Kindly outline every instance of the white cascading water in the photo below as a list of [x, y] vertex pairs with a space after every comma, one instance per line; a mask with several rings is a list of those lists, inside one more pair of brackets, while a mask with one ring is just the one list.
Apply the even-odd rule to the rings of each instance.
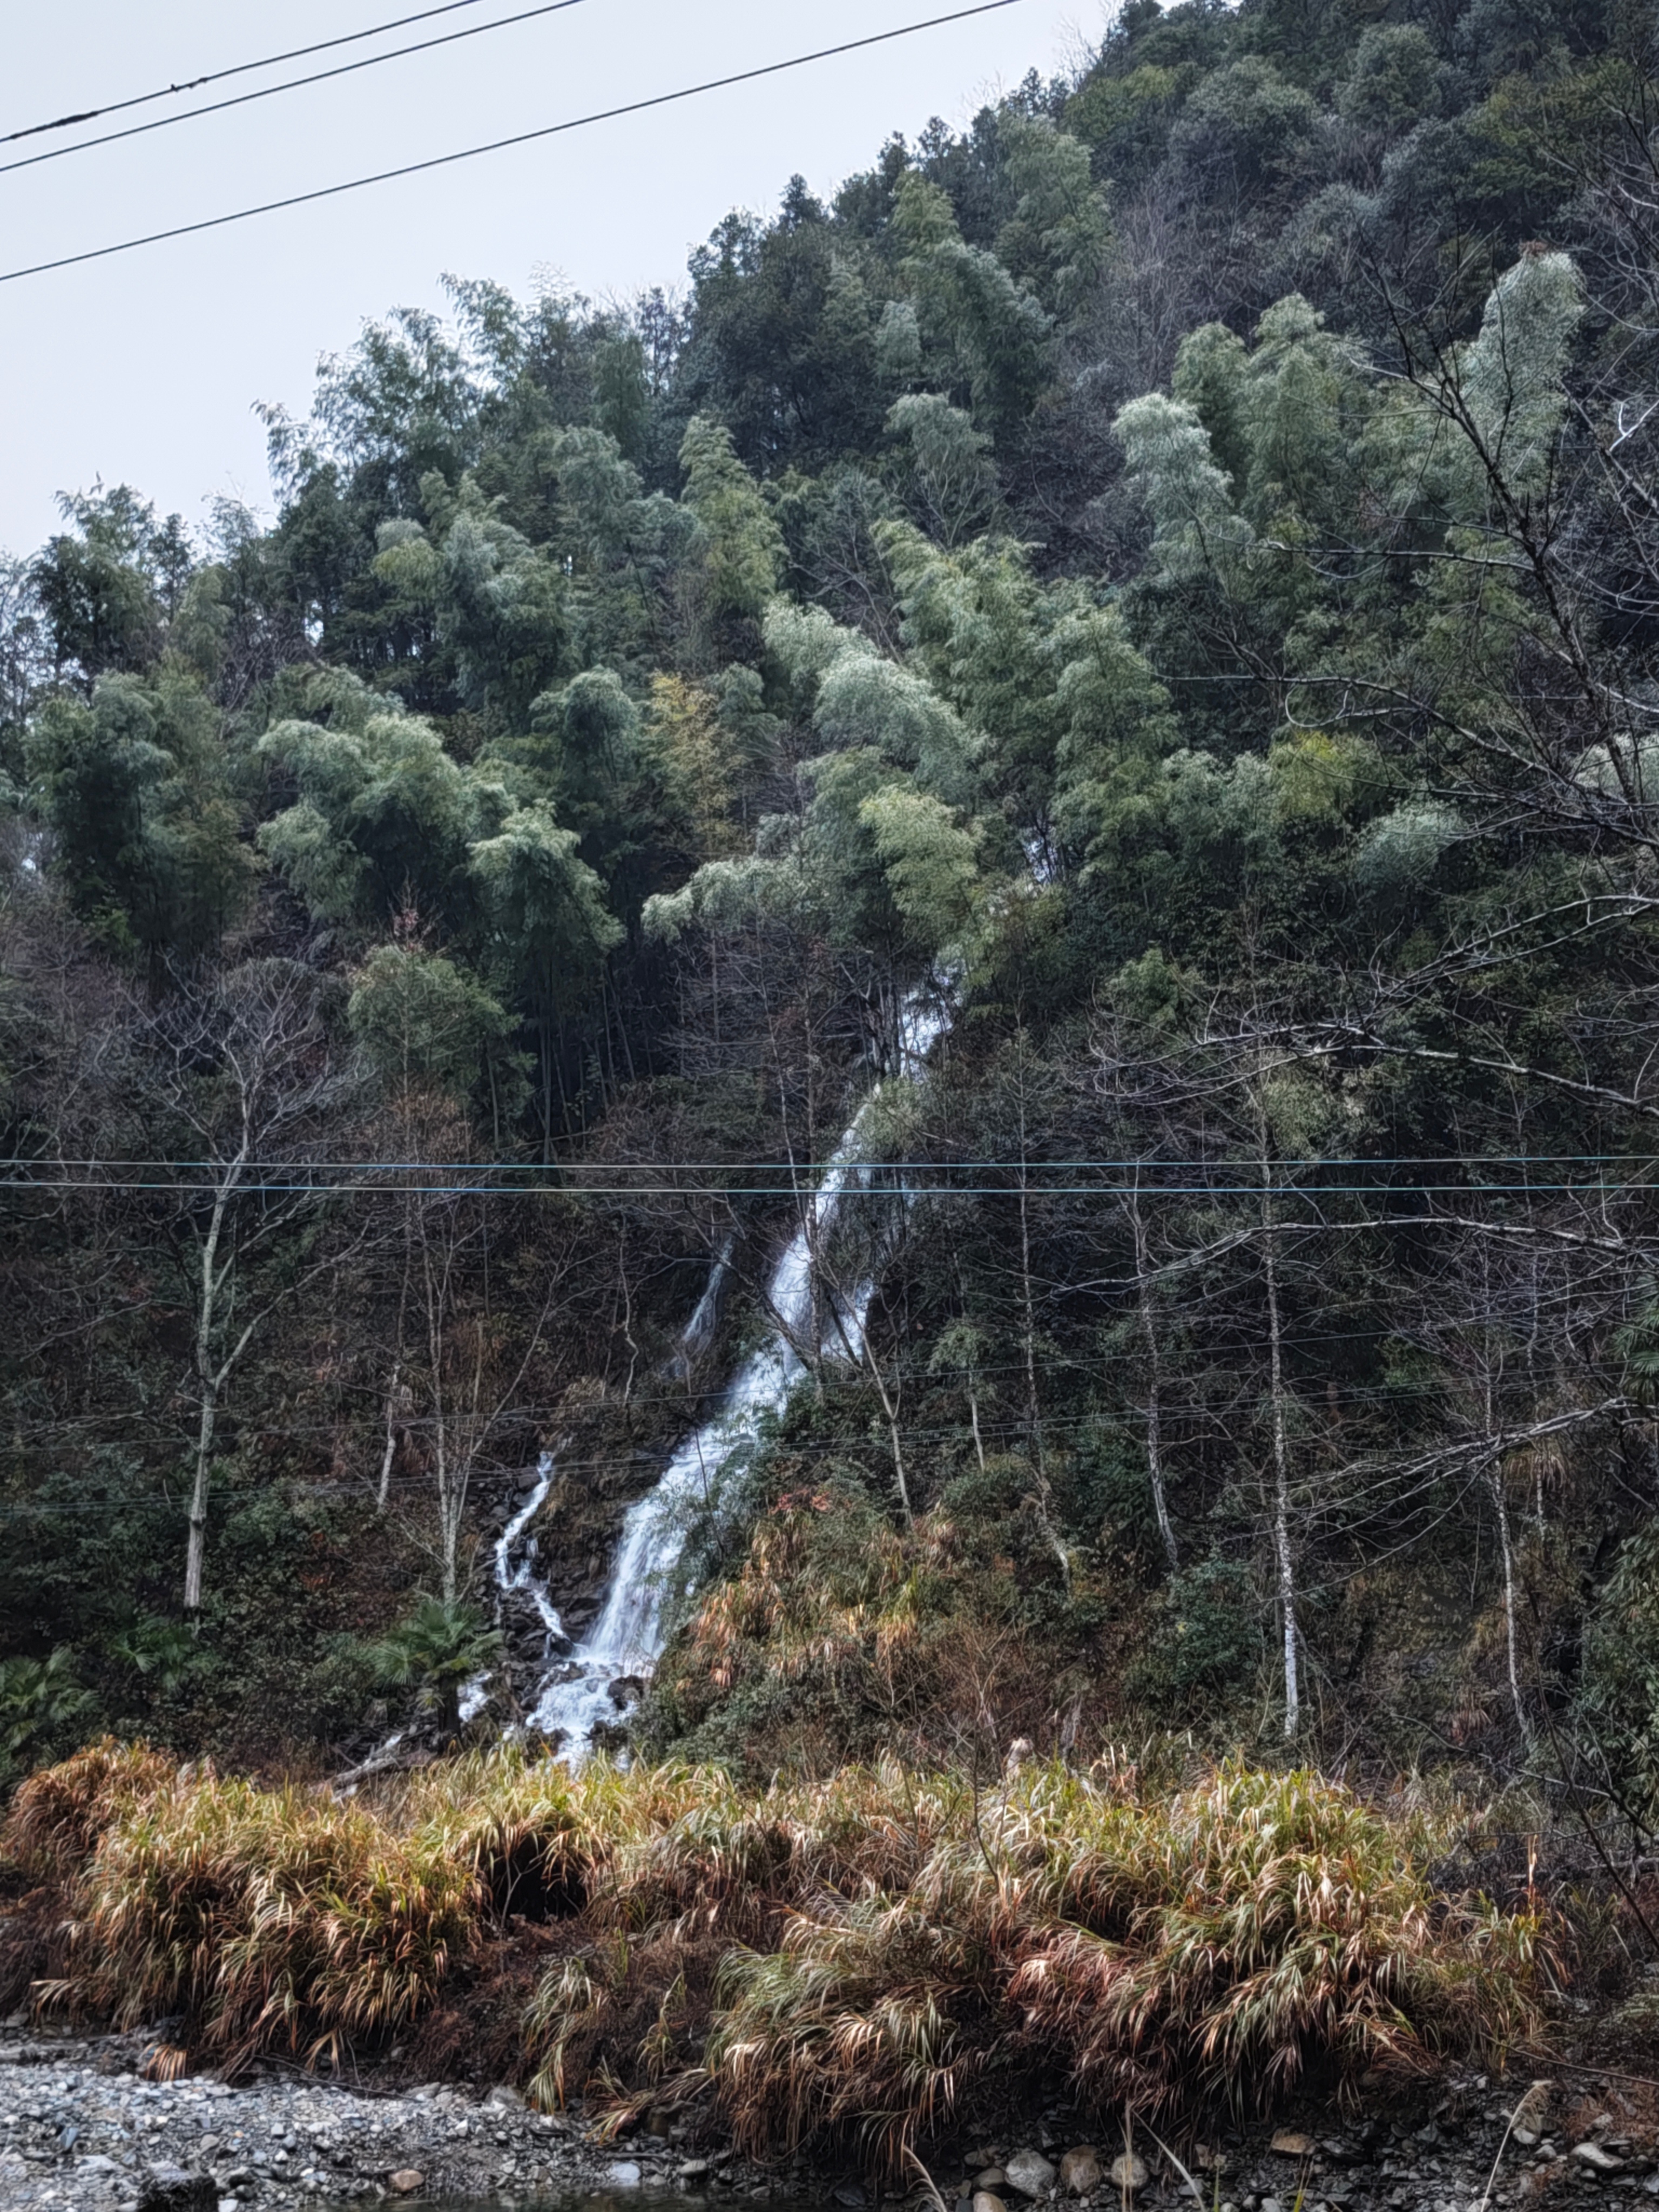
[[[805, 1367], [801, 1349], [811, 1346], [816, 1325], [824, 1352], [859, 1353], [873, 1283], [861, 1285], [849, 1308], [823, 1327], [823, 1301], [815, 1297], [813, 1260], [848, 1192], [867, 1179], [862, 1139], [879, 1085], [865, 1100], [805, 1206], [803, 1223], [775, 1265], [766, 1297], [775, 1326], [764, 1342], [745, 1359], [723, 1393], [717, 1412], [678, 1449], [655, 1489], [629, 1509], [600, 1615], [583, 1642], [563, 1659], [552, 1656], [553, 1644], [565, 1641], [559, 1617], [535, 1573], [535, 1541], [521, 1542], [547, 1494], [555, 1470], [550, 1455], [541, 1461], [535, 1490], [495, 1547], [495, 1580], [503, 1596], [514, 1590], [532, 1596], [549, 1632], [550, 1657], [530, 1725], [559, 1741], [566, 1756], [581, 1757], [599, 1723], [615, 1718], [629, 1696], [613, 1696], [615, 1686], [648, 1678], [662, 1650], [667, 1587], [695, 1520], [727, 1465], [757, 1440], [764, 1416], [781, 1412]], [[909, 994], [899, 1018], [901, 1073], [915, 1074], [950, 1024], [945, 994], [932, 988]], [[693, 1359], [712, 1331], [719, 1292], [730, 1261], [730, 1245], [718, 1259], [708, 1288], [682, 1338], [682, 1358]], [[482, 1705], [484, 1686], [472, 1686]]]

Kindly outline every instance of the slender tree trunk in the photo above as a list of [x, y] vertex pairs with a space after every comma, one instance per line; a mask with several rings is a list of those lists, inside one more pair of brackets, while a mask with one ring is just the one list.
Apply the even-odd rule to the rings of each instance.
[[[1533, 1734], [1522, 1697], [1519, 1675], [1516, 1581], [1511, 1531], [1504, 1471], [1499, 1455], [1495, 1452], [1486, 1463], [1486, 1479], [1493, 1503], [1498, 1528], [1504, 1585], [1507, 1671], [1512, 1705], [1523, 1741], [1530, 1745]], [[1482, 1364], [1485, 1429], [1488, 1438], [1498, 1433], [1492, 1357], [1488, 1331]], [[1482, 1249], [1482, 1273], [1486, 1311], [1492, 1311], [1490, 1255]]]
[[219, 1182], [201, 1255], [195, 1364], [201, 1399], [193, 1481], [189, 1513], [184, 1597], [185, 1612], [198, 1614], [202, 1605], [206, 1533], [210, 1484], [210, 1462], [220, 1392], [236, 1354], [217, 1366], [212, 1354], [221, 1301], [234, 1268], [234, 1251], [220, 1264], [229, 1202], [246, 1160], [246, 1139]]
[[[966, 1386], [970, 1415], [970, 1425], [979, 1472], [982, 1476], [986, 1472], [986, 1459], [979, 1415], [977, 1358], [971, 1334], [964, 1338]], [[958, 1253], [955, 1269], [959, 1300], [966, 1324], [967, 1298], [961, 1260]]]
[[986, 1472], [986, 1459], [980, 1424], [975, 1372], [970, 1368], [968, 1388], [971, 1429], [979, 1472], [982, 1476]]
[[898, 1391], [890, 1391], [879, 1365], [870, 1346], [867, 1328], [862, 1334], [862, 1349], [866, 1365], [875, 1383], [888, 1426], [896, 1486], [907, 1527], [914, 1525], [914, 1516], [904, 1460], [900, 1423], [901, 1400]]
[[202, 1607], [205, 1540], [210, 1491], [210, 1464], [216, 1410], [212, 1398], [204, 1390], [201, 1405], [194, 1480], [189, 1515], [184, 1601], [186, 1613], [198, 1613]]
[[1282, 1631], [1285, 1713], [1283, 1731], [1287, 1741], [1296, 1737], [1301, 1724], [1299, 1646], [1294, 1555], [1291, 1540], [1290, 1455], [1284, 1378], [1282, 1316], [1280, 1308], [1276, 1242], [1277, 1229], [1265, 1114], [1258, 1109], [1266, 1291], [1269, 1327], [1271, 1419], [1274, 1477], [1273, 1522], [1278, 1595]]
[[453, 1605], [459, 1596], [459, 1550], [460, 1518], [453, 1486], [444, 1358], [444, 1323], [447, 1310], [448, 1268], [435, 1272], [429, 1231], [423, 1206], [419, 1214], [423, 1287], [426, 1311], [432, 1412], [430, 1428], [438, 1510], [441, 1595], [446, 1603]]
[[1019, 1116], [1018, 1216], [1020, 1240], [1023, 1358], [1025, 1375], [1028, 1416], [1041, 1485], [1047, 1498], [1045, 1442], [1040, 1407], [1036, 1358], [1036, 1324], [1029, 1212], [1026, 1118], [1022, 1069]]
[[1523, 1741], [1531, 1744], [1532, 1729], [1522, 1692], [1518, 1661], [1516, 1595], [1510, 1524], [1501, 1462], [1495, 1456], [1488, 1464], [1488, 1480], [1492, 1497], [1498, 1525], [1504, 1582], [1507, 1670], [1513, 1708]]
[[386, 1430], [383, 1455], [377, 1491], [377, 1510], [383, 1515], [387, 1509], [391, 1476], [395, 1456], [397, 1436], [396, 1416], [403, 1364], [400, 1357], [394, 1361], [386, 1401]]
[[626, 1232], [624, 1228], [618, 1240], [618, 1275], [623, 1300], [623, 1337], [630, 1354], [630, 1362], [623, 1395], [625, 1403], [631, 1405], [635, 1376], [642, 1350], [634, 1333], [631, 1288], [627, 1270], [626, 1250]]
[[[404, 1361], [404, 1335], [410, 1285], [412, 1242], [409, 1211], [410, 1201], [405, 1200], [404, 1259], [398, 1306], [393, 1365], [385, 1402], [386, 1434], [377, 1495], [377, 1510], [383, 1514], [387, 1510], [391, 1477], [396, 1450]], [[404, 1131], [404, 1151], [409, 1151], [409, 1138]]]
[[1152, 1304], [1146, 1236], [1137, 1189], [1130, 1205], [1136, 1255], [1138, 1298], [1142, 1334], [1147, 1355], [1146, 1451], [1149, 1478], [1158, 1525], [1172, 1573], [1180, 1571], [1179, 1549], [1168, 1505], [1161, 1430], [1161, 1358]]
[[1023, 1349], [1029, 1421], [1034, 1449], [1037, 1506], [1044, 1533], [1059, 1561], [1068, 1591], [1072, 1584], [1072, 1566], [1069, 1553], [1054, 1522], [1051, 1492], [1046, 1465], [1046, 1443], [1039, 1399], [1036, 1352], [1036, 1322], [1029, 1210], [1028, 1145], [1024, 1074], [1025, 1036], [1022, 1028], [1020, 1038], [1018, 1206]]

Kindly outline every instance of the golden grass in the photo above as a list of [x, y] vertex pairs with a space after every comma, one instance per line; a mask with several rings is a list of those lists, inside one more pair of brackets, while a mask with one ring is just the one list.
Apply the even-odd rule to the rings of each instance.
[[1365, 2066], [1425, 2067], [1441, 2055], [1493, 2058], [1534, 2028], [1534, 1969], [1545, 1934], [1534, 1919], [1436, 1893], [1429, 1873], [1451, 1841], [1457, 1811], [1385, 1810], [1310, 1773], [1267, 1774], [1230, 1765], [1173, 1792], [1149, 1790], [1127, 1765], [1028, 1767], [987, 1796], [961, 1779], [886, 1766], [748, 1791], [714, 1768], [589, 1766], [578, 1775], [514, 1749], [462, 1759], [390, 1786], [374, 1803], [183, 1771], [154, 1754], [104, 1745], [23, 1786], [3, 1845], [58, 1881], [72, 1934], [62, 1996], [124, 2024], [178, 2014], [190, 2051], [235, 2066], [260, 2051], [340, 2051], [487, 1996], [489, 1960], [518, 1948], [518, 2062], [541, 2102], [597, 2097], [620, 2126], [646, 2105], [712, 2099], [745, 2148], [759, 2154], [830, 2136], [896, 2177], [916, 2147], [968, 2117], [968, 2101], [1060, 2074], [1085, 2105], [1147, 2113], [1226, 2102], [1264, 2105], [1310, 2071], [1334, 2086]]
[[20, 1789], [3, 1833], [5, 1853], [35, 1879], [66, 1879], [82, 1865], [106, 1830], [120, 1816], [172, 1781], [177, 1763], [141, 1744], [127, 1745], [106, 1737], [55, 1767], [37, 1771]]

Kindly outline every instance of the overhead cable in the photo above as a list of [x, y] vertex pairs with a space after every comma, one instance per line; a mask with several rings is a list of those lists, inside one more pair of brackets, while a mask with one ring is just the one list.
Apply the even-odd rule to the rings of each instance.
[[483, 3], [481, 0], [446, 0], [446, 4], [428, 9], [374, 27], [211, 72], [103, 106], [70, 113], [0, 136], [0, 146], [72, 127], [199, 89], [209, 85], [346, 46]]
[[714, 91], [755, 82], [1021, 4], [1021, 0], [980, 0], [980, 4], [809, 52], [477, 145], [224, 214], [0, 273], [0, 283], [7, 283], [211, 230], [684, 101]]
[[380, 65], [386, 62], [430, 51], [583, 4], [585, 0], [543, 0], [543, 3], [516, 14], [406, 46], [197, 107], [0, 164], [1, 175], [171, 127]]
[[[971, 1157], [799, 1159], [759, 1158], [561, 1161], [361, 1158], [305, 1155], [252, 1156], [236, 1164], [243, 1176], [313, 1170], [343, 1172], [541, 1175], [601, 1170], [609, 1175], [769, 1173], [781, 1177], [809, 1178], [865, 1167], [941, 1174], [972, 1172], [1032, 1175], [1099, 1170], [1138, 1173], [1213, 1169], [1256, 1170], [1257, 1154], [1217, 1150], [1211, 1152], [1110, 1157], [975, 1155]], [[1276, 1170], [1443, 1167], [1469, 1171], [1503, 1165], [1644, 1167], [1659, 1165], [1659, 1153], [1614, 1152], [1571, 1153], [1534, 1152], [1434, 1153], [1426, 1151], [1406, 1154], [1276, 1156], [1269, 1163]], [[109, 1170], [119, 1168], [212, 1171], [225, 1163], [195, 1156], [50, 1155], [0, 1162], [0, 1169]]]
[[[316, 1196], [373, 1196], [383, 1198], [515, 1198], [555, 1195], [572, 1199], [813, 1199], [833, 1194], [851, 1204], [863, 1199], [1006, 1198], [1018, 1194], [1020, 1184], [860, 1181], [830, 1194], [784, 1179], [765, 1183], [665, 1182], [656, 1185], [583, 1180], [562, 1183], [496, 1183], [438, 1179], [400, 1183], [328, 1181], [315, 1173], [295, 1181], [249, 1176], [228, 1187], [222, 1179], [155, 1179], [23, 1174], [0, 1178], [0, 1194], [46, 1191], [212, 1195], [227, 1189], [244, 1199]], [[1026, 1189], [1031, 1198], [1134, 1198], [1149, 1203], [1163, 1198], [1243, 1199], [1389, 1198], [1444, 1195], [1463, 1198], [1576, 1196], [1604, 1200], [1628, 1191], [1650, 1194], [1654, 1186], [1645, 1179], [1501, 1183], [1402, 1180], [1373, 1184], [1259, 1181], [1150, 1183], [1133, 1182], [1055, 1184], [1032, 1181]], [[1460, 1223], [1414, 1215], [1405, 1218], [1412, 1226], [1459, 1226]], [[885, 1163], [866, 1163], [870, 1176], [890, 1175]], [[1280, 1223], [1286, 1232], [1299, 1224]]]

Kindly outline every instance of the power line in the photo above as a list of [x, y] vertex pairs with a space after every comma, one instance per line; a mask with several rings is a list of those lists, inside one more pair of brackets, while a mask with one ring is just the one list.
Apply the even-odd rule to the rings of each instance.
[[[86, 1431], [94, 1423], [120, 1428], [119, 1442], [141, 1449], [173, 1449], [196, 1407], [185, 1404], [174, 1422], [155, 1419], [148, 1435], [136, 1435], [137, 1414], [116, 1408], [79, 1422], [27, 1424], [15, 1434], [22, 1440], [0, 1449], [0, 1462], [61, 1464], [52, 1446], [101, 1448]], [[1460, 1377], [1446, 1371], [1420, 1381], [1364, 1384], [1319, 1382], [1316, 1377], [1295, 1377], [1291, 1387], [1305, 1410], [1316, 1414], [1329, 1406], [1386, 1413], [1393, 1407], [1455, 1397]], [[385, 1434], [384, 1409], [367, 1404], [359, 1412], [344, 1411], [334, 1420], [299, 1423], [272, 1422], [229, 1409], [226, 1419], [262, 1443]], [[908, 1377], [921, 1397], [958, 1387], [962, 1377], [983, 1385], [999, 1376], [1022, 1378], [1029, 1372], [1023, 1361], [917, 1371]], [[1125, 1426], [1136, 1391], [1080, 1413], [1043, 1411], [1042, 1430], [1060, 1433]], [[674, 1447], [661, 1443], [625, 1454], [575, 1459], [552, 1453], [561, 1472], [614, 1471], [660, 1465]], [[714, 1410], [700, 1419], [696, 1409], [709, 1395], [681, 1394], [625, 1400], [628, 1412], [663, 1406], [691, 1419], [694, 1427], [672, 1431], [682, 1440], [721, 1421], [716, 1392]], [[518, 1425], [553, 1425], [574, 1419], [571, 1408], [562, 1405], [512, 1405], [496, 1417], [493, 1429], [505, 1431]], [[1213, 1397], [1160, 1398], [1162, 1412], [1205, 1419], [1226, 1408], [1223, 1394]], [[1027, 1413], [994, 1418], [989, 1396], [981, 1405], [981, 1433], [1024, 1434], [1033, 1426]], [[392, 1424], [398, 1434], [421, 1438], [444, 1429], [447, 1416], [432, 1413], [400, 1416]], [[906, 1437], [921, 1442], [955, 1441], [971, 1433], [964, 1419], [949, 1425], [903, 1428]], [[1098, 1363], [1038, 1359], [1035, 1367], [1043, 1376], [1070, 1373], [1098, 1377]], [[847, 1438], [795, 1441], [783, 1448], [793, 1454], [851, 1449]], [[861, 1370], [847, 1363], [843, 1371], [856, 1380]], [[284, 1476], [306, 1486], [305, 1478]]]
[[0, 273], [2, 284], [143, 248], [442, 167], [610, 121], [657, 109], [717, 90], [751, 82], [1020, 4], [1020, 0], [981, 0], [977, 5], [647, 98], [445, 155], [406, 164], [388, 170], [22, 268]]
[[[1104, 1370], [1100, 1355], [1079, 1352], [1037, 1353], [1030, 1360], [981, 1360], [933, 1365], [912, 1376], [919, 1389], [948, 1387], [948, 1377], [1025, 1376], [1033, 1366], [1046, 1376], [1079, 1375], [1101, 1381]], [[343, 1388], [365, 1402], [358, 1411], [346, 1406], [334, 1418], [301, 1424], [270, 1422], [233, 1411], [228, 1417], [260, 1437], [332, 1436], [365, 1424], [379, 1431], [384, 1425], [384, 1385], [366, 1381]], [[89, 1428], [115, 1424], [128, 1438], [141, 1420], [150, 1419], [158, 1442], [171, 1441], [178, 1425], [149, 1407], [117, 1407], [75, 1417], [15, 1424], [13, 1437], [58, 1437], [68, 1444], [85, 1438]], [[1297, 1376], [1293, 1388], [1317, 1390], [1320, 1400], [1359, 1402], [1435, 1395], [1456, 1388], [1456, 1374], [1443, 1370], [1425, 1379], [1337, 1383], [1328, 1376], [1322, 1387], [1314, 1374]], [[1285, 1346], [1299, 1354], [1318, 1346], [1402, 1342], [1432, 1359], [1434, 1353], [1410, 1342], [1395, 1325], [1380, 1320], [1367, 1327], [1339, 1330], [1286, 1328]], [[720, 1399], [720, 1391], [677, 1389], [629, 1395], [623, 1402], [630, 1412], [664, 1407], [678, 1411]], [[495, 1416], [497, 1425], [570, 1419], [572, 1409], [562, 1398], [551, 1403], [514, 1403]], [[1488, 1313], [1453, 1315], [1437, 1325], [1452, 1332], [1494, 1325]], [[1573, 1301], [1578, 1292], [1565, 1287], [1540, 1297], [1539, 1310]], [[436, 1415], [411, 1415], [393, 1424], [399, 1429], [418, 1430], [434, 1425]], [[1237, 1331], [1227, 1348], [1242, 1357], [1253, 1340]], [[1207, 1411], [1211, 1401], [1176, 1401], [1176, 1410]], [[121, 1309], [105, 1316], [110, 1325], [127, 1317]], [[629, 1463], [614, 1459], [602, 1465]]]
[[544, 3], [514, 15], [416, 43], [178, 113], [130, 126], [70, 145], [59, 147], [0, 165], [0, 175], [76, 155], [380, 65], [385, 63], [477, 37], [584, 3], [584, 0], [544, 0]]
[[[1018, 1194], [1017, 1183], [880, 1181], [850, 1184], [837, 1194], [794, 1183], [782, 1170], [780, 1181], [765, 1183], [638, 1183], [591, 1181], [553, 1183], [437, 1181], [400, 1183], [358, 1181], [331, 1182], [316, 1174], [301, 1180], [247, 1179], [238, 1182], [234, 1195], [248, 1200], [309, 1196], [407, 1198], [527, 1198], [554, 1195], [573, 1199], [811, 1199], [836, 1194], [849, 1205], [867, 1198], [917, 1200], [929, 1197], [1004, 1199]], [[1376, 1199], [1443, 1196], [1474, 1199], [1570, 1196], [1606, 1199], [1630, 1192], [1652, 1193], [1653, 1184], [1640, 1179], [1613, 1181], [1604, 1177], [1559, 1182], [1386, 1181], [1378, 1182], [1239, 1182], [1046, 1183], [1027, 1169], [1025, 1194], [1031, 1200], [1133, 1198], [1150, 1204], [1163, 1198], [1231, 1199]], [[0, 1193], [61, 1192], [216, 1196], [223, 1188], [222, 1181], [21, 1175], [0, 1180]], [[887, 1163], [868, 1163], [870, 1175], [888, 1177], [894, 1172]]]
[[355, 43], [482, 3], [482, 0], [446, 0], [446, 4], [424, 9], [369, 28], [203, 75], [104, 106], [69, 114], [0, 136], [0, 145], [15, 143], [29, 137], [72, 127], [194, 90], [240, 76]]
[[[822, 1176], [866, 1165], [920, 1172], [1049, 1173], [1096, 1170], [1146, 1173], [1219, 1168], [1256, 1169], [1257, 1155], [1219, 1151], [1209, 1153], [1041, 1158], [983, 1155], [941, 1159], [921, 1158], [779, 1159], [769, 1158], [616, 1160], [599, 1163], [609, 1174], [774, 1172], [781, 1176]], [[1438, 1155], [1425, 1151], [1401, 1155], [1283, 1156], [1269, 1163], [1278, 1170], [1441, 1166], [1475, 1170], [1486, 1166], [1581, 1166], [1646, 1167], [1659, 1164], [1659, 1152], [1464, 1152]], [[370, 1159], [298, 1155], [250, 1158], [240, 1164], [244, 1173], [318, 1171], [472, 1174], [545, 1174], [581, 1170], [581, 1161]], [[221, 1164], [208, 1158], [184, 1156], [53, 1156], [35, 1160], [19, 1156], [0, 1167], [42, 1165], [58, 1169], [212, 1170]]]
[[[66, 1500], [9, 1501], [0, 1506], [0, 1520], [79, 1519], [90, 1515], [185, 1510], [185, 1485], [176, 1500], [161, 1490]], [[264, 1484], [216, 1484], [211, 1499], [216, 1506], [286, 1491], [300, 1504], [322, 1498], [368, 1499], [379, 1493], [379, 1480], [367, 1474], [356, 1479], [312, 1480], [300, 1475], [279, 1474]], [[631, 1455], [568, 1458], [551, 1453], [555, 1475], [621, 1474], [659, 1478], [677, 1447], [665, 1445]], [[862, 1449], [885, 1452], [880, 1439], [837, 1437], [784, 1441], [775, 1437], [739, 1438], [762, 1450], [773, 1447], [786, 1459], [805, 1462], [845, 1461]], [[906, 1427], [902, 1435], [909, 1444], [971, 1445], [971, 1431], [964, 1420], [945, 1426]], [[998, 1418], [981, 1408], [981, 1436], [994, 1440], [1016, 1440], [1030, 1436], [1033, 1424], [1022, 1414]], [[1097, 1413], [1044, 1416], [1040, 1426], [1050, 1436], [1086, 1435], [1098, 1427]], [[1373, 1478], [1372, 1492], [1381, 1492], [1390, 1475], [1413, 1471], [1360, 1462], [1346, 1471], [1358, 1479]], [[431, 1492], [434, 1480], [429, 1473], [392, 1475], [387, 1491]], [[474, 1468], [471, 1482], [481, 1494], [516, 1471], [493, 1461], [488, 1468]], [[1178, 1413], [1207, 1415], [1215, 1409], [1200, 1401], [1167, 1408]], [[248, 1425], [259, 1437], [294, 1435], [289, 1429], [264, 1429]], [[1357, 1489], [1346, 1502], [1361, 1504], [1370, 1492]], [[716, 1445], [709, 1454], [709, 1465], [721, 1455]], [[35, 1461], [49, 1460], [48, 1453], [33, 1452]], [[1436, 1470], [1431, 1480], [1446, 1480], [1443, 1470]]]

